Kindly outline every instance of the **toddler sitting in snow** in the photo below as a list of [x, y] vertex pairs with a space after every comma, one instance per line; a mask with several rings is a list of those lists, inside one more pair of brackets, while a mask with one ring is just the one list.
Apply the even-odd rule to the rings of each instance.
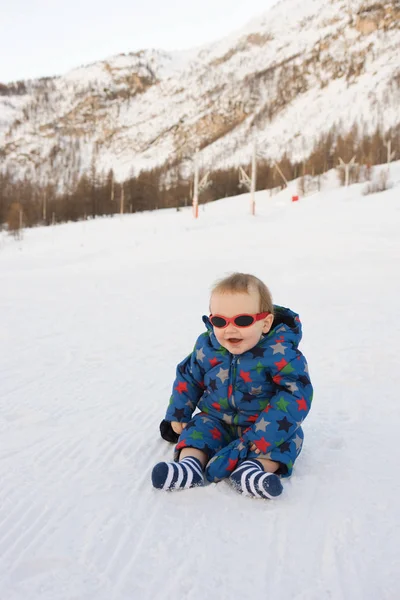
[[[264, 283], [253, 275], [236, 273], [218, 282], [213, 288], [210, 300], [210, 317], [202, 317], [207, 330], [198, 338], [192, 353], [178, 365], [173, 391], [165, 419], [160, 425], [161, 435], [169, 441], [178, 441], [175, 450], [174, 462], [160, 462], [152, 470], [152, 483], [155, 488], [166, 490], [186, 489], [204, 484], [204, 478], [213, 483], [227, 478], [239, 492], [256, 498], [274, 498], [282, 493], [281, 477], [289, 476], [302, 447], [303, 439], [302, 423], [309, 411], [312, 398], [312, 387], [305, 358], [297, 348], [301, 338], [301, 325], [298, 315], [286, 308], [273, 305], [270, 292]], [[201, 411], [192, 416], [196, 408]]]

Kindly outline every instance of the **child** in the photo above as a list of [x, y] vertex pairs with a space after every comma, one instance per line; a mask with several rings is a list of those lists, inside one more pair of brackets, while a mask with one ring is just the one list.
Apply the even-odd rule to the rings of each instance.
[[[165, 420], [160, 426], [163, 437], [171, 441], [175, 432], [179, 438], [175, 451], [174, 462], [160, 462], [152, 470], [152, 483], [155, 488], [166, 490], [186, 489], [204, 484], [204, 477], [212, 483], [227, 478], [240, 493], [259, 498], [274, 498], [282, 493], [281, 477], [289, 476], [303, 443], [302, 422], [310, 410], [312, 391], [306, 360], [297, 347], [302, 337], [299, 316], [289, 309], [273, 305], [270, 292], [264, 283], [253, 275], [235, 273], [216, 284], [212, 290], [210, 301], [210, 317], [203, 317], [207, 331], [199, 337], [191, 354], [177, 366], [177, 374]], [[192, 416], [196, 408], [201, 411]]]

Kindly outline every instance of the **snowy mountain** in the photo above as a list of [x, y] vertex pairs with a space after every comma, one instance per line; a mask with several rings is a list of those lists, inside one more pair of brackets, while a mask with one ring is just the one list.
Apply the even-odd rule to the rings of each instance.
[[400, 69], [398, 55], [400, 44], [400, 1], [394, 0], [378, 3], [366, 0], [282, 0], [277, 5], [239, 31], [213, 44], [188, 52], [169, 53], [153, 50], [118, 56], [76, 69], [63, 76], [0, 86], [0, 156], [2, 167], [42, 182], [73, 180], [74, 176], [95, 167], [97, 172], [107, 172], [112, 166], [118, 179], [167, 162], [184, 166], [200, 147], [202, 165], [215, 168], [248, 162], [255, 139], [259, 155], [268, 158], [279, 158], [285, 153], [298, 161], [309, 155], [317, 139], [334, 127], [346, 133], [356, 122], [362, 132], [371, 133], [378, 126], [384, 131], [400, 123]]
[[[392, 189], [376, 195], [362, 196], [363, 184], [339, 188], [335, 172], [324, 174], [321, 192], [291, 203], [295, 182], [275, 196], [264, 190], [256, 193], [256, 217], [250, 215], [248, 194], [203, 205], [198, 220], [193, 219], [191, 209], [169, 209], [26, 230], [19, 242], [0, 230], [0, 400], [0, 599], [5, 600], [302, 600], [398, 600], [400, 584], [399, 439], [400, 402], [399, 337], [400, 254], [399, 219], [400, 161], [391, 165]], [[304, 424], [305, 443], [291, 479], [283, 481], [284, 492], [277, 501], [251, 500], [236, 493], [224, 482], [177, 493], [158, 492], [151, 487], [150, 473], [155, 461], [172, 458], [172, 446], [159, 437], [158, 425], [167, 408], [177, 363], [190, 352], [204, 325], [200, 316], [208, 311], [209, 289], [214, 280], [236, 270], [254, 273], [270, 285], [275, 302], [298, 311], [304, 327], [301, 348], [307, 357], [315, 392], [312, 409]]]

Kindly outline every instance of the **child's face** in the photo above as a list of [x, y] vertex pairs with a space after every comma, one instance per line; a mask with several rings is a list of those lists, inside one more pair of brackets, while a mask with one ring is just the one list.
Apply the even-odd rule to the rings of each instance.
[[[269, 315], [262, 320], [257, 321], [248, 327], [243, 328], [230, 323], [224, 328], [213, 327], [214, 333], [219, 343], [231, 353], [237, 355], [241, 354], [254, 347], [259, 341], [263, 333], [267, 333], [271, 328], [273, 320], [273, 315]], [[230, 293], [232, 292], [220, 293], [214, 292], [211, 297], [210, 306], [211, 314], [215, 314], [227, 317], [233, 317], [240, 314], [255, 314], [260, 313], [260, 304], [259, 295], [257, 290], [252, 290], [248, 293]]]

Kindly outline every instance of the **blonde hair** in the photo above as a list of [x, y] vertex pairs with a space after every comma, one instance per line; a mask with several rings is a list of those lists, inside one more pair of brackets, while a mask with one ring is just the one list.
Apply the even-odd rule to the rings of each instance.
[[241, 273], [234, 273], [226, 277], [219, 280], [211, 287], [211, 295], [215, 292], [220, 293], [245, 293], [249, 294], [252, 290], [256, 290], [259, 295], [260, 303], [259, 312], [268, 312], [273, 314], [273, 303], [271, 294], [268, 288], [260, 279], [253, 275]]

